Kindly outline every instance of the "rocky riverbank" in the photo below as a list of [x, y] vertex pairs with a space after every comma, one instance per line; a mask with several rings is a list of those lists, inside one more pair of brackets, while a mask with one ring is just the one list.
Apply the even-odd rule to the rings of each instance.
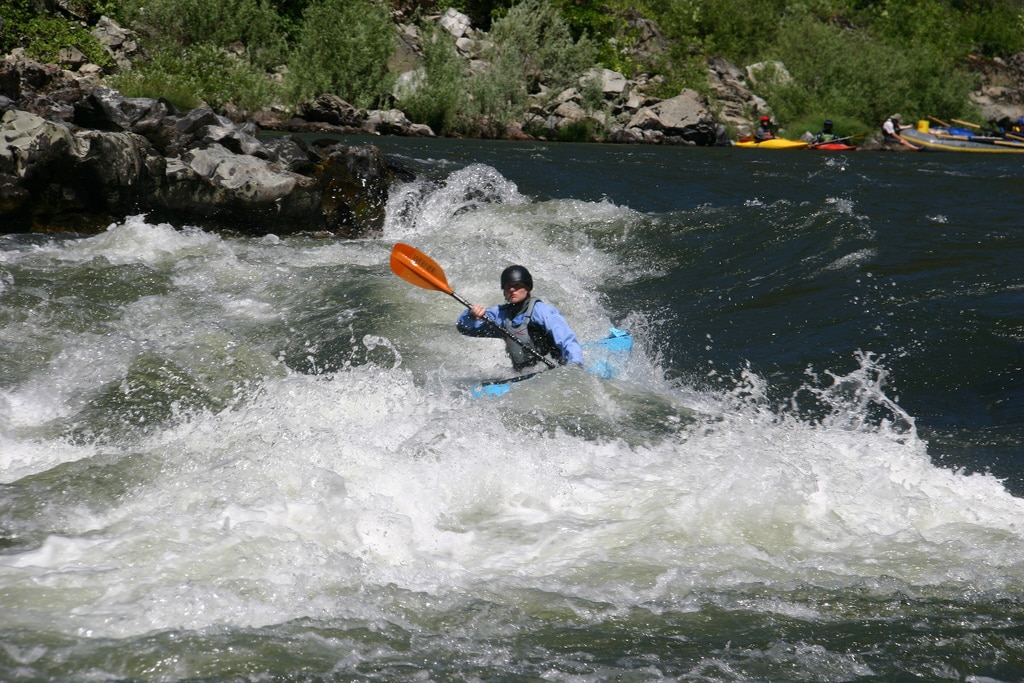
[[[265, 111], [250, 120], [236, 121], [204, 107], [182, 113], [164, 100], [126, 97], [103, 85], [90, 68], [71, 71], [33, 61], [15, 52], [0, 63], [0, 213], [3, 232], [97, 232], [125, 216], [138, 213], [179, 225], [194, 223], [241, 234], [312, 232], [345, 237], [367, 237], [382, 230], [389, 185], [408, 174], [371, 145], [352, 147], [337, 142], [309, 143], [295, 133], [434, 135], [428, 127], [410, 123], [401, 111], [360, 111], [333, 95], [318, 96], [297, 116], [282, 118]], [[630, 126], [615, 133], [615, 141], [695, 145], [728, 144], [724, 126], [714, 120], [701, 96], [688, 91], [675, 98], [639, 104]], [[597, 73], [608, 96], [622, 97], [629, 85], [614, 71]], [[568, 91], [548, 117], [556, 127], [578, 114]], [[261, 131], [277, 131], [278, 135], [261, 135]]]
[[[361, 110], [330, 94], [322, 94], [292, 113], [271, 108], [250, 115], [230, 109], [219, 113], [206, 107], [180, 112], [164, 100], [126, 97], [104, 85], [100, 68], [68, 54], [69, 69], [38, 63], [16, 51], [0, 60], [0, 232], [56, 231], [97, 232], [127, 215], [141, 213], [179, 225], [198, 224], [240, 234], [312, 232], [347, 237], [372, 236], [382, 230], [388, 189], [396, 179], [409, 176], [374, 147], [338, 144], [337, 133], [434, 136], [429, 126], [411, 123], [401, 110]], [[729, 145], [729, 133], [748, 135], [756, 118], [771, 111], [755, 91], [765, 64], [739, 67], [720, 57], [708, 62], [710, 99], [691, 89], [664, 100], [644, 95], [650, 83], [645, 75], [631, 80], [608, 69], [594, 69], [579, 76], [579, 88], [538, 93], [524, 120], [493, 132], [495, 137], [518, 139], [557, 139], [566, 128], [593, 126], [607, 142], [635, 144]], [[973, 65], [982, 83], [972, 97], [991, 126], [1024, 117], [1024, 53], [1009, 61], [979, 60]], [[426, 20], [440, 25], [472, 69], [487, 35], [471, 27], [468, 17], [451, 10]], [[394, 92], [399, 107], [403, 90], [416, 80], [418, 59], [423, 58], [419, 25], [398, 23], [400, 53], [409, 65]], [[129, 68], [135, 44], [132, 33], [103, 18], [93, 31], [120, 68]], [[665, 48], [656, 25], [643, 27], [637, 50], [655, 52]], [[599, 89], [604, 106], [585, 105], [583, 93]], [[295, 133], [332, 134], [331, 140], [310, 143]], [[773, 64], [770, 73], [785, 75], [785, 65]], [[860, 148], [877, 146], [868, 138]]]
[[307, 143], [297, 136], [261, 136], [256, 122], [235, 122], [204, 107], [181, 113], [163, 100], [124, 97], [85, 76], [12, 55], [0, 64], [0, 214], [3, 232], [58, 231], [97, 232], [127, 215], [141, 213], [179, 225], [198, 223], [231, 232], [246, 234], [317, 232], [350, 238], [371, 235], [382, 230], [389, 184], [405, 173], [373, 146], [349, 146], [335, 142]]

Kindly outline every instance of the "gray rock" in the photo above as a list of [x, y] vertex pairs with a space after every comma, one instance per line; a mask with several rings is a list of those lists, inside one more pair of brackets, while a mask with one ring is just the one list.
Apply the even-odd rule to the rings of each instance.
[[212, 144], [208, 147], [188, 151], [182, 157], [182, 161], [200, 177], [206, 179], [217, 192], [211, 195], [217, 205], [239, 201], [264, 204], [282, 199], [293, 191], [298, 181], [298, 175], [286, 171], [282, 172], [276, 171], [262, 159], [233, 152], [218, 144]]
[[131, 57], [138, 51], [138, 47], [134, 32], [123, 28], [109, 17], [101, 16], [95, 27], [90, 32], [104, 47], [120, 68], [131, 69]]
[[629, 90], [629, 82], [623, 74], [606, 68], [595, 68], [586, 72], [579, 80], [581, 86], [585, 86], [588, 81], [596, 81], [606, 97], [616, 98], [628, 94]]
[[462, 38], [470, 28], [471, 22], [468, 16], [460, 12], [453, 7], [449, 7], [444, 15], [440, 18], [440, 26], [456, 38]]
[[172, 113], [172, 108], [167, 102], [150, 98], [125, 98], [116, 90], [100, 86], [74, 104], [74, 124], [86, 128], [119, 131], [131, 131], [143, 121], [158, 121]]
[[[166, 156], [145, 136], [126, 130], [78, 129], [19, 110], [7, 111], [0, 122], [0, 215], [4, 232], [30, 231], [43, 224], [49, 229], [68, 229], [86, 232], [102, 230], [113, 218], [139, 212], [150, 213], [154, 219], [184, 224], [193, 223], [250, 234], [327, 231], [340, 236], [363, 237], [381, 232], [388, 189], [397, 172], [375, 147], [314, 149], [292, 136], [275, 138], [264, 145], [252, 124], [235, 124], [207, 109], [194, 110], [181, 117], [152, 115], [153, 101], [121, 102], [109, 92], [92, 100], [93, 112], [106, 112], [102, 120], [111, 127], [132, 127], [159, 119], [163, 137], [173, 138], [180, 154]], [[402, 125], [401, 117], [388, 112], [396, 125]]]
[[31, 113], [17, 110], [6, 112], [0, 121], [0, 173], [12, 175], [22, 178], [41, 172], [54, 163], [58, 163], [70, 155], [75, 146], [74, 136], [66, 126], [50, 121]]

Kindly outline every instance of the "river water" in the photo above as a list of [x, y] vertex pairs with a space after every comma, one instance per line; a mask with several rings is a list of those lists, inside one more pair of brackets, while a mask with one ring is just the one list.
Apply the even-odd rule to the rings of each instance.
[[[0, 241], [0, 675], [4, 681], [1021, 681], [1024, 673], [1024, 204], [1021, 156], [672, 148], [376, 138], [372, 141], [419, 177], [393, 190], [383, 237], [356, 241], [301, 237], [231, 238], [134, 216], [98, 235], [5, 236]], [[463, 338], [454, 331], [459, 302], [393, 276], [387, 260], [395, 242], [407, 242], [438, 261], [456, 292], [473, 302], [499, 303], [498, 273], [511, 262], [531, 268], [539, 297], [559, 307], [583, 340], [600, 338], [611, 325], [632, 331], [637, 345], [618, 379], [605, 381], [570, 368], [551, 371], [497, 399], [473, 399], [472, 384], [508, 372], [500, 341]]]

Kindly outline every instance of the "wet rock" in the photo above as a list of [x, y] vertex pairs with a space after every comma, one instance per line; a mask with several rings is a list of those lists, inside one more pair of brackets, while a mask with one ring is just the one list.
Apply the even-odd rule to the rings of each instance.
[[[206, 227], [248, 234], [324, 232], [347, 237], [365, 237], [381, 232], [389, 184], [398, 177], [394, 166], [373, 146], [318, 149], [289, 134], [264, 139], [253, 122], [236, 123], [204, 106], [181, 114], [165, 101], [143, 98], [125, 98], [107, 87], [82, 91], [56, 121], [18, 108], [21, 102], [6, 94], [40, 93], [34, 88], [64, 82], [56, 71], [23, 62], [0, 73], [9, 106], [0, 122], [0, 231], [11, 232], [42, 230], [100, 231], [119, 217], [141, 212], [177, 224], [200, 223]], [[412, 127], [400, 112], [382, 112], [372, 125], [384, 131]], [[336, 112], [350, 112], [344, 103], [325, 100]]]

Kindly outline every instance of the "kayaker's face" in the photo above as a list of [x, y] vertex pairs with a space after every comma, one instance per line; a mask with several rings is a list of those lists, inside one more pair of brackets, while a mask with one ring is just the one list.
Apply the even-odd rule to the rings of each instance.
[[521, 283], [511, 283], [502, 288], [505, 300], [511, 304], [518, 304], [525, 300], [529, 294], [529, 290]]

